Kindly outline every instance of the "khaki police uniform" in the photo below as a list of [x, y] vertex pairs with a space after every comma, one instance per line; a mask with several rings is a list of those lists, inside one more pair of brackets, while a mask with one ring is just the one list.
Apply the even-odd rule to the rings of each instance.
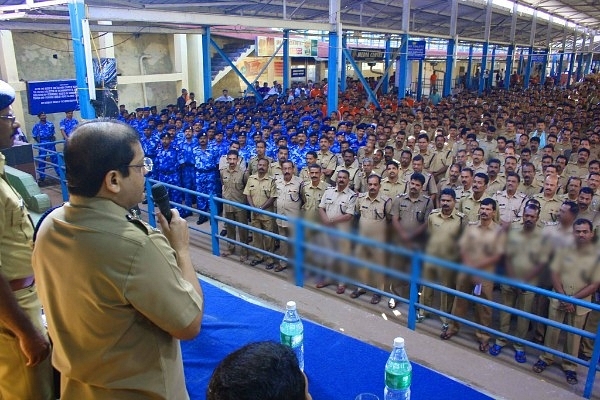
[[542, 191], [543, 187], [534, 177], [533, 183], [532, 181], [531, 185], [526, 185], [522, 179], [517, 190], [519, 192], [521, 192], [527, 195], [527, 197], [532, 197], [538, 194]]
[[486, 196], [491, 197], [496, 193], [500, 191], [505, 190], [504, 189], [506, 185], [506, 180], [502, 177], [498, 176], [494, 181], [490, 180], [487, 186], [486, 192]]
[[[256, 174], [249, 177], [244, 190], [243, 194], [251, 198], [256, 208], [260, 208], [266, 201], [273, 197], [277, 198], [277, 190], [275, 180], [267, 174], [261, 178]], [[264, 230], [268, 232], [273, 232], [275, 227], [275, 222], [273, 217], [257, 212], [252, 212], [251, 226], [257, 228]], [[273, 238], [264, 234], [257, 232], [253, 232], [253, 246], [259, 249], [272, 253], [274, 249]], [[273, 264], [272, 256], [261, 253], [255, 252], [254, 257], [254, 262], [260, 262], [264, 261], [266, 265]], [[273, 205], [264, 210], [274, 213], [274, 207]]]
[[[360, 235], [371, 240], [376, 240], [382, 243], [386, 243], [386, 229], [389, 224], [389, 220], [392, 202], [390, 197], [379, 192], [375, 198], [371, 198], [368, 193], [360, 193], [357, 198], [355, 214], [359, 217], [358, 230]], [[386, 266], [385, 250], [369, 245], [358, 244], [356, 250], [356, 256], [361, 259], [368, 261], [383, 267]], [[361, 268], [359, 272], [359, 278], [362, 282], [373, 286], [384, 291], [384, 276], [367, 268]]]
[[[461, 252], [469, 252], [473, 262], [479, 262], [481, 259], [504, 254], [505, 245], [505, 236], [502, 231], [502, 227], [493, 221], [488, 227], [481, 225], [481, 221], [474, 222], [470, 222], [459, 240], [459, 247]], [[492, 319], [492, 308], [478, 303], [475, 306], [475, 322], [485, 327], [491, 327]], [[457, 290], [465, 293], [472, 294], [476, 285], [473, 282], [473, 277], [465, 273], [459, 273], [457, 280]], [[456, 297], [453, 304], [452, 315], [464, 318], [466, 316], [469, 306], [469, 300], [460, 297]], [[492, 301], [493, 281], [482, 280], [480, 298], [487, 300]], [[484, 344], [488, 342], [490, 338], [489, 332], [477, 329], [475, 335], [479, 342]], [[457, 333], [461, 324], [457, 321], [451, 321], [448, 333], [453, 334]], [[479, 269], [491, 273], [495, 273], [496, 264], [490, 264]]]
[[395, 182], [391, 182], [389, 178], [384, 178], [381, 182], [380, 192], [385, 195], [392, 199], [403, 193], [405, 183], [398, 178]]
[[[33, 232], [33, 227], [23, 200], [13, 187], [8, 182], [4, 174], [5, 156], [0, 153], [0, 264], [0, 273], [13, 289], [13, 294], [19, 306], [37, 330], [45, 336], [46, 332], [41, 316], [41, 308], [33, 278], [33, 271], [31, 263], [31, 256]], [[39, 399], [44, 400], [53, 399], [53, 388], [52, 373], [50, 357], [34, 367], [26, 367], [27, 359], [23, 353], [18, 339], [4, 323], [0, 322], [0, 398], [7, 399]]]
[[346, 167], [344, 164], [336, 166], [334, 173], [333, 173], [331, 178], [332, 182], [337, 182], [337, 176], [339, 171], [344, 170], [348, 171], [349, 173], [349, 182], [348, 186], [353, 190], [355, 190], [354, 185], [354, 183], [355, 179], [359, 172], [358, 165], [355, 161], [350, 167]]
[[[335, 171], [337, 164], [337, 158], [335, 154], [328, 150], [328, 151], [324, 153], [320, 151], [317, 152], [317, 164], [321, 166], [322, 170], [330, 170]], [[323, 173], [321, 176], [321, 180], [328, 183], [331, 183], [331, 175], [327, 176]]]
[[[432, 210], [428, 218], [428, 240], [425, 250], [428, 255], [446, 260], [452, 262], [458, 262], [460, 258], [456, 238], [459, 238], [467, 225], [467, 219], [464, 214], [454, 209], [451, 214], [447, 216], [443, 214], [441, 208]], [[456, 271], [443, 267], [428, 263], [424, 263], [423, 268], [423, 278], [428, 281], [433, 282], [438, 282], [445, 287], [453, 289], [456, 287]], [[440, 310], [447, 313], [451, 313], [454, 296], [444, 292], [440, 292]], [[433, 308], [434, 290], [426, 286], [422, 286], [421, 291], [420, 303]], [[448, 318], [441, 316], [442, 323], [448, 323]]]
[[[506, 246], [506, 262], [508, 277], [537, 287], [539, 280], [539, 274], [526, 282], [532, 271], [548, 262], [549, 256], [544, 250], [544, 239], [540, 228], [536, 227], [532, 232], [528, 233], [523, 230], [522, 222], [508, 232]], [[533, 311], [535, 292], [525, 291], [518, 288], [502, 284], [501, 291], [503, 305], [529, 313]], [[523, 317], [517, 317], [516, 330], [511, 334], [524, 340], [529, 330], [530, 320]], [[500, 331], [507, 334], [510, 332], [511, 318], [512, 313], [500, 312]], [[496, 345], [503, 346], [508, 345], [508, 340], [499, 336], [496, 340]], [[515, 342], [513, 345], [516, 351], [524, 351], [524, 345]]]
[[368, 186], [367, 181], [368, 177], [364, 171], [360, 170], [356, 173], [353, 183], [353, 190], [358, 193], [363, 193], [368, 191]]
[[[434, 177], [430, 173], [423, 171], [422, 174], [425, 178], [425, 183], [422, 187], [423, 194], [430, 196], [435, 196], [438, 192]], [[409, 188], [410, 179], [414, 171], [410, 172], [410, 175], [407, 170], [407, 172], [404, 176], [404, 187], [402, 193], [406, 194], [409, 192]]]
[[[558, 275], [566, 296], [572, 296], [590, 284], [594, 278], [594, 272], [598, 266], [600, 259], [598, 252], [593, 244], [588, 244], [582, 248], [572, 247], [561, 248], [556, 253], [550, 265], [551, 271]], [[563, 322], [576, 328], [582, 329], [587, 315], [591, 309], [576, 305], [574, 313], [568, 313], [560, 308], [560, 301], [556, 299], [550, 299], [550, 304], [548, 318], [554, 321]], [[581, 336], [574, 334], [566, 333], [565, 353], [577, 358], [579, 351]], [[560, 333], [560, 329], [548, 326], [546, 332], [544, 345], [551, 348], [558, 350], [558, 341]], [[577, 371], [577, 364], [563, 358], [562, 367], [564, 371]], [[538, 357], [548, 364], [554, 363], [554, 355], [546, 352]], [[592, 295], [580, 300], [592, 301]]]
[[[259, 158], [258, 156], [253, 156], [250, 160], [248, 164], [248, 170], [247, 168], [248, 175], [253, 175], [257, 173], [257, 166]], [[273, 159], [265, 155], [263, 158], [267, 159], [269, 161], [269, 165], [275, 161]], [[269, 173], [269, 171], [266, 172]]]
[[189, 326], [203, 309], [203, 298], [181, 274], [174, 251], [164, 235], [144, 222], [127, 214], [127, 210], [108, 199], [71, 196], [70, 202], [50, 213], [41, 226], [33, 253], [33, 264], [36, 276], [42, 284], [39, 289], [41, 300], [45, 307], [50, 335], [54, 342], [53, 364], [61, 374], [62, 399], [97, 399], [136, 398], [189, 399], [185, 384], [181, 351], [179, 341], [165, 331], [182, 330]]
[[556, 196], [549, 199], [545, 198], [544, 193], [539, 194], [532, 197], [539, 201], [541, 208], [538, 222], [538, 226], [542, 227], [548, 222], [553, 222], [557, 220], [560, 208], [562, 204], [561, 200]]
[[[228, 168], [221, 169], [220, 173], [222, 185], [222, 194], [224, 199], [243, 204], [247, 203], [245, 195], [243, 193], [246, 183], [246, 174], [238, 165], [233, 171]], [[239, 208], [235, 206], [223, 203], [223, 210], [225, 218], [243, 224], [248, 224], [248, 214], [247, 210]], [[247, 229], [242, 228], [225, 222], [225, 228], [227, 232], [227, 237], [232, 240], [236, 240], [236, 230], [239, 235], [239, 241], [246, 245], [248, 241], [248, 236]], [[241, 258], [246, 259], [248, 255], [248, 249], [241, 246]], [[235, 244], [231, 242], [227, 243], [228, 252], [232, 254], [235, 250]]]
[[[276, 208], [278, 214], [295, 218], [300, 216], [301, 201], [300, 189], [303, 181], [297, 176], [292, 176], [288, 183], [282, 178], [276, 180], [277, 192]], [[294, 222], [281, 219], [276, 219], [279, 234], [288, 238], [288, 240], [280, 240], [280, 255], [287, 259], [278, 261], [281, 268], [286, 268], [291, 257], [291, 247], [288, 241], [293, 239], [294, 235]]]
[[491, 196], [496, 201], [499, 212], [499, 217], [501, 222], [506, 223], [521, 222], [525, 204], [527, 200], [527, 196], [523, 193], [517, 192], [510, 196], [507, 191], [503, 190], [504, 191], [498, 191]]
[[565, 170], [567, 176], [569, 177], [573, 176], [578, 177], [582, 179], [586, 179], [588, 177], [589, 173], [588, 166], [587, 164], [583, 165], [581, 165], [577, 163], [568, 163]]

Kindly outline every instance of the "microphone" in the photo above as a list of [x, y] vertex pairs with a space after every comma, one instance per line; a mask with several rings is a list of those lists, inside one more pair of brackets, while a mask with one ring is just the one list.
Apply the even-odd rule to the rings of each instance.
[[170, 207], [169, 198], [167, 189], [162, 183], [157, 183], [152, 186], [151, 191], [154, 202], [158, 207], [161, 213], [163, 214], [169, 224], [171, 221], [172, 215]]

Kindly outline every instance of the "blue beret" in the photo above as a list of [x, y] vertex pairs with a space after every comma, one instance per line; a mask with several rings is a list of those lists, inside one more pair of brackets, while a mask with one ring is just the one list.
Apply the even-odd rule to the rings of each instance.
[[207, 136], [207, 132], [203, 130], [202, 132], [201, 130], [197, 136], [198, 137], [203, 137]]
[[176, 129], [175, 125], [169, 124], [165, 126], [165, 130], [167, 131], [171, 129]]
[[167, 137], [171, 137], [170, 138], [172, 137], [168, 132], [164, 131], [163, 131], [160, 136], [160, 139]]
[[16, 96], [15, 91], [9, 84], [1, 80], [0, 81], [0, 110], [4, 109], [11, 105], [14, 101]]
[[139, 107], [134, 110], [137, 112], [142, 112], [143, 110], [143, 108], [141, 107]]

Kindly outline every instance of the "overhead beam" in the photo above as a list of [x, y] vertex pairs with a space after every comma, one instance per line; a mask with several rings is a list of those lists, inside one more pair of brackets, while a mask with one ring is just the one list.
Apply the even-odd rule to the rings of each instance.
[[267, 27], [297, 30], [319, 30], [324, 31], [329, 30], [329, 24], [325, 23], [316, 23], [305, 21], [298, 21], [278, 19], [273, 19], [227, 15], [222, 15], [176, 12], [160, 10], [146, 10], [106, 7], [88, 6], [88, 19], [95, 20], [128, 21], [155, 23], [163, 24], [166, 21], [177, 21], [178, 24], [185, 25], [195, 25], [200, 26], [209, 23], [213, 26], [226, 26], [237, 25], [251, 27]]

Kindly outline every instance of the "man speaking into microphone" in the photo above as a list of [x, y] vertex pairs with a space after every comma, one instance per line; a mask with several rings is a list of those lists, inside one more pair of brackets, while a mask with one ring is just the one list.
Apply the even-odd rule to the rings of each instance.
[[189, 399], [184, 380], [182, 358], [178, 339], [191, 339], [199, 333], [203, 311], [203, 294], [191, 262], [189, 250], [189, 233], [186, 221], [173, 209], [170, 224], [161, 213], [158, 217], [162, 233], [130, 214], [128, 210], [143, 200], [145, 174], [153, 169], [151, 160], [144, 157], [138, 134], [129, 125], [108, 121], [94, 121], [79, 126], [68, 139], [65, 158], [69, 202], [49, 214], [41, 225], [34, 248], [33, 261], [41, 299], [47, 315], [50, 335], [54, 345], [53, 364], [61, 373], [61, 399]]

